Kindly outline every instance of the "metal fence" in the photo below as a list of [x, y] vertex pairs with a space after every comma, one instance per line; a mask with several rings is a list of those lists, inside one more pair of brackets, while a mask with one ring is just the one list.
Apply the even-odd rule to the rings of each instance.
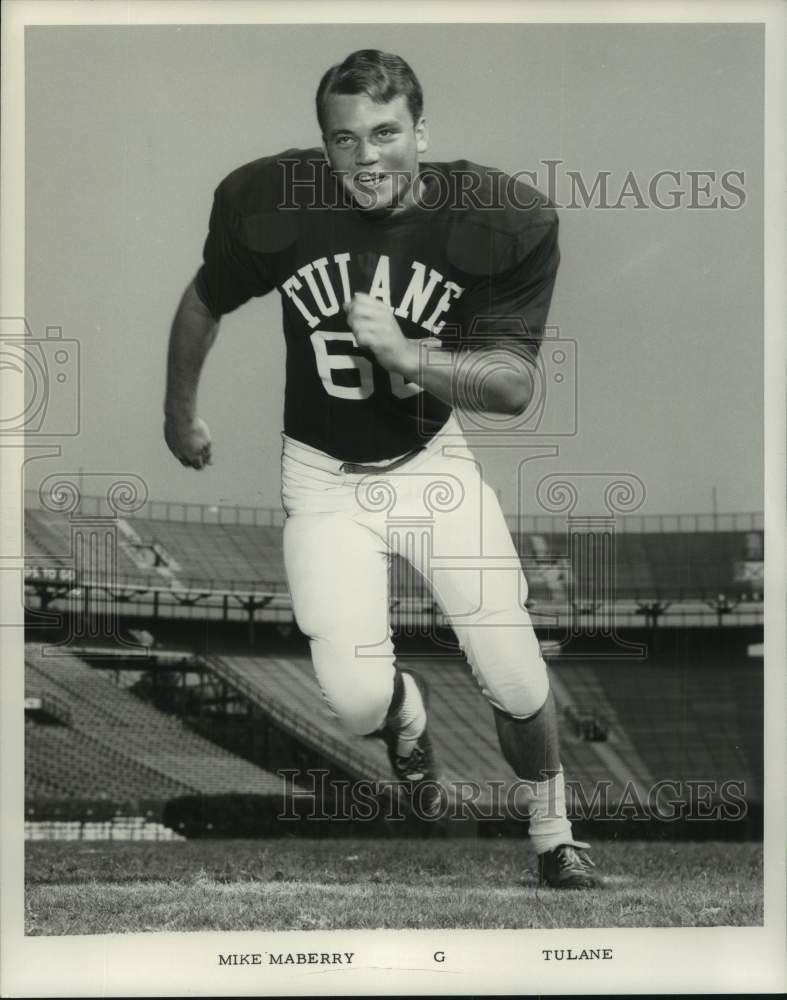
[[[266, 508], [238, 505], [214, 505], [191, 502], [146, 500], [128, 517], [186, 523], [264, 526], [282, 526], [286, 518], [281, 508]], [[117, 512], [107, 496], [81, 495], [72, 513], [81, 517], [111, 517]], [[40, 490], [25, 490], [25, 508], [36, 510], [56, 510], [56, 502], [47, 503]]]
[[181, 841], [186, 838], [158, 822], [150, 822], [141, 817], [117, 817], [111, 820], [101, 821], [77, 819], [69, 820], [26, 820], [24, 826], [24, 836], [26, 840], [103, 840], [142, 841]]
[[[764, 516], [759, 512], [740, 512], [736, 513], [704, 513], [652, 515], [618, 515], [614, 517], [615, 531], [626, 534], [722, 532], [763, 530]], [[564, 534], [570, 519], [559, 515], [506, 515], [506, 521], [511, 531], [523, 534]]]

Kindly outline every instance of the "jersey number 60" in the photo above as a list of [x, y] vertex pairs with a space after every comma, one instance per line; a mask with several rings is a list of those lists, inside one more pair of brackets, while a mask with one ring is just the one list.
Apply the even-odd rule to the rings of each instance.
[[[369, 398], [374, 391], [373, 366], [367, 358], [353, 353], [328, 353], [327, 342], [343, 342], [356, 349], [358, 345], [353, 333], [349, 332], [324, 332], [316, 329], [310, 336], [316, 359], [317, 369], [326, 392], [335, 397], [351, 400], [363, 400]], [[393, 394], [398, 398], [406, 398], [423, 391], [416, 383], [407, 381], [398, 373], [388, 372]], [[353, 369], [358, 372], [359, 384], [352, 386], [338, 384], [334, 381], [333, 371]]]

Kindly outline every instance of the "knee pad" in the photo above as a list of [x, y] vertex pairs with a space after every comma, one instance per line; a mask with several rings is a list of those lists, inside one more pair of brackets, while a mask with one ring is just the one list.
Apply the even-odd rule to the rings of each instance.
[[545, 670], [532, 676], [528, 676], [525, 683], [519, 683], [513, 688], [506, 687], [497, 691], [497, 697], [487, 696], [494, 708], [517, 720], [525, 720], [531, 718], [543, 709], [549, 694], [549, 684]]
[[[397, 716], [404, 700], [405, 688], [401, 672], [398, 668], [394, 667], [392, 691], [382, 687], [376, 692], [377, 697], [368, 701], [364, 709], [356, 713], [350, 724], [344, 726], [352, 731], [355, 735], [368, 736], [376, 735]], [[379, 719], [381, 706], [383, 706], [381, 722], [372, 721]]]
[[535, 714], [542, 708], [549, 694], [549, 684], [546, 665], [541, 655], [537, 640], [531, 630], [506, 627], [497, 628], [493, 626], [482, 629], [472, 629], [462, 636], [466, 654], [482, 692], [494, 707], [515, 718], [526, 718]]
[[340, 705], [335, 697], [330, 703], [342, 727], [347, 732], [356, 736], [372, 736], [383, 728], [387, 716], [391, 698], [390, 690], [368, 691], [356, 688], [351, 697], [343, 699]]
[[383, 658], [356, 658], [353, 646], [339, 649], [332, 644], [313, 640], [311, 644], [313, 664], [323, 696], [345, 732], [358, 736], [372, 735], [383, 727], [391, 705], [395, 686], [393, 666]]

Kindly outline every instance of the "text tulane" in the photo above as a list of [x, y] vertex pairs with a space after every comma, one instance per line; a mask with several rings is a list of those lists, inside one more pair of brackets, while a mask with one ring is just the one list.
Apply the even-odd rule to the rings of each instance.
[[608, 960], [613, 958], [613, 952], [612, 948], [592, 948], [577, 950], [568, 948], [566, 949], [542, 949], [542, 953], [544, 961], [557, 960], [555, 961]]

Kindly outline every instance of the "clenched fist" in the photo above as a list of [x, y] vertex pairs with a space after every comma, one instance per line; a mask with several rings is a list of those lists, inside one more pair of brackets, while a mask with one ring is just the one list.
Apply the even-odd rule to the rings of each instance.
[[358, 345], [371, 351], [379, 363], [387, 370], [411, 377], [417, 372], [418, 362], [418, 342], [407, 338], [402, 332], [389, 306], [377, 299], [365, 293], [357, 292], [349, 302], [344, 303], [344, 308], [350, 328], [355, 336]]
[[173, 454], [185, 467], [192, 467], [199, 470], [207, 465], [212, 464], [210, 432], [205, 422], [197, 416], [192, 419], [183, 419], [167, 417], [164, 428], [165, 441]]

